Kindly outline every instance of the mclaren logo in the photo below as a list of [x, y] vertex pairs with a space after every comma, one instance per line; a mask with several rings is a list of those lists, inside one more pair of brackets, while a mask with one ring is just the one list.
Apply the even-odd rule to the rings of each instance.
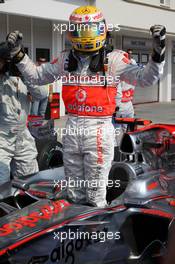
[[77, 91], [75, 95], [76, 98], [78, 102], [84, 102], [86, 100], [87, 96], [87, 94], [85, 90], [81, 89]]

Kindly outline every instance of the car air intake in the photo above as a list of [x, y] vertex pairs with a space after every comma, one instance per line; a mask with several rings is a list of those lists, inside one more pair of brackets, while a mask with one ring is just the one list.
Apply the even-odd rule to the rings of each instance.
[[120, 151], [124, 153], [132, 154], [134, 151], [133, 143], [131, 138], [129, 134], [126, 133], [126, 135], [125, 133], [121, 141], [120, 147]]
[[131, 168], [126, 164], [121, 162], [122, 163], [119, 162], [115, 163], [114, 163], [110, 171], [109, 176], [107, 191], [107, 200], [109, 203], [113, 200], [120, 196], [125, 190], [131, 177], [135, 175], [134, 174]]

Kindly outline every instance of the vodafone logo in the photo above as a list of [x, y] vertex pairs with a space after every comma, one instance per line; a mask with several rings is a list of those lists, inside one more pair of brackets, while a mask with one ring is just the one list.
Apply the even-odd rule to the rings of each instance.
[[76, 98], [78, 102], [84, 102], [86, 100], [87, 96], [87, 94], [85, 90], [81, 89], [77, 91], [75, 95]]
[[132, 96], [131, 95], [131, 91], [130, 90], [126, 92], [125, 91], [125, 96], [128, 97]]
[[133, 97], [134, 94], [134, 90], [132, 89], [128, 89], [130, 90], [122, 91], [122, 97], [125, 98]]
[[[44, 220], [48, 221], [54, 217], [54, 215], [58, 215], [58, 213], [62, 212], [62, 210], [66, 207], [70, 206], [70, 205], [67, 201], [63, 200], [58, 200], [60, 201], [51, 201], [47, 204], [45, 204], [40, 207], [38, 207], [37, 211], [34, 211], [27, 215], [19, 215], [19, 217], [12, 221], [2, 225], [1, 227], [0, 225], [0, 237], [4, 237], [13, 234], [11, 233], [15, 233], [16, 235], [16, 231], [24, 229], [27, 227], [30, 228], [35, 228], [38, 224], [39, 226], [39, 221], [42, 221], [42, 224]], [[1, 251], [0, 254], [1, 256]]]

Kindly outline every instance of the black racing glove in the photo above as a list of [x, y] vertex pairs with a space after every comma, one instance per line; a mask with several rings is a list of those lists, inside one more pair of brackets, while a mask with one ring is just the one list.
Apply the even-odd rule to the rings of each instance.
[[25, 53], [22, 46], [22, 41], [23, 35], [19, 31], [15, 31], [10, 33], [9, 33], [6, 38], [6, 42], [9, 50], [10, 56], [14, 63], [17, 63], [21, 61], [25, 55]]
[[155, 25], [151, 27], [150, 30], [152, 34], [153, 40], [153, 47], [152, 58], [154, 62], [161, 63], [165, 58], [165, 44], [166, 28], [164, 26], [160, 25]]

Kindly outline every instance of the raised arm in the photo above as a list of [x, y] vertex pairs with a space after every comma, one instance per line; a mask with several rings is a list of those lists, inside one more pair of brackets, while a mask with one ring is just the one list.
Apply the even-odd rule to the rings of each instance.
[[42, 85], [51, 83], [55, 81], [60, 78], [61, 73], [60, 64], [57, 62], [53, 64], [51, 63], [45, 63], [39, 66], [36, 66], [26, 54], [25, 54], [24, 58], [19, 62], [16, 64], [18, 68], [26, 80], [33, 85]]
[[54, 82], [56, 80], [60, 77], [61, 73], [61, 69], [59, 61], [53, 64], [51, 63], [47, 63], [43, 64], [40, 66], [36, 66], [29, 57], [25, 54], [23, 49], [22, 46], [22, 34], [18, 31], [14, 31], [7, 36], [6, 42], [10, 52], [11, 58], [17, 66], [24, 78], [33, 85], [42, 85]]
[[130, 64], [130, 60], [126, 58], [125, 53], [126, 52], [121, 51], [117, 51], [117, 55], [116, 53], [115, 55], [116, 51], [112, 52], [110, 61], [112, 61], [112, 68], [113, 75], [120, 76], [120, 81], [123, 81], [132, 85], [137, 86], [143, 87], [150, 86], [156, 83], [159, 79], [163, 72], [165, 52], [165, 33], [166, 31], [164, 26], [156, 25], [158, 26], [151, 27], [151, 30], [153, 38], [153, 49], [152, 54], [149, 61], [145, 67], [139, 67], [138, 65], [134, 65]]

